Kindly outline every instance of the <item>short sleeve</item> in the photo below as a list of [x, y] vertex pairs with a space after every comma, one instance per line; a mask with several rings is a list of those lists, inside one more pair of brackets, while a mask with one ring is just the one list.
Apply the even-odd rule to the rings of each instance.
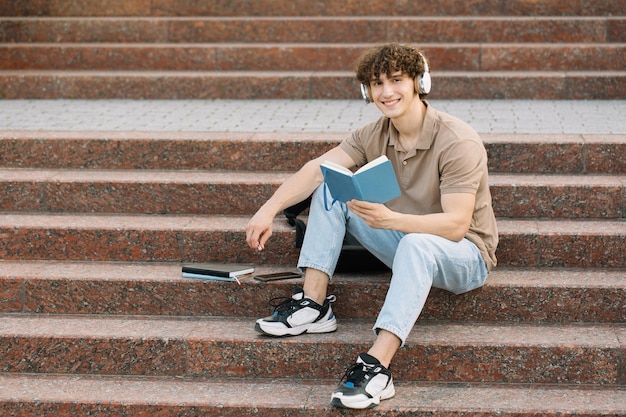
[[482, 144], [472, 140], [463, 140], [452, 143], [441, 155], [439, 163], [440, 165], [440, 191], [442, 194], [451, 193], [476, 193], [487, 171], [487, 157], [485, 148]]

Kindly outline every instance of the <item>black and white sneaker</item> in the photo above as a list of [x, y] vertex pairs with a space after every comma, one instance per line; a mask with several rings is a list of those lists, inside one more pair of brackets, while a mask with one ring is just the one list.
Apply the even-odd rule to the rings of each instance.
[[377, 406], [381, 400], [392, 398], [395, 394], [391, 371], [383, 366], [377, 359], [366, 353], [359, 355], [356, 363], [348, 368], [338, 387], [331, 397], [331, 405], [339, 407], [357, 409], [363, 409]]
[[274, 336], [293, 336], [305, 333], [323, 333], [332, 332], [337, 329], [337, 324], [336, 319], [332, 311], [331, 305], [337, 298], [333, 295], [326, 297], [323, 306], [317, 303], [308, 297], [304, 297], [304, 292], [299, 290], [290, 298], [282, 298], [274, 300], [284, 300], [278, 304], [272, 304], [275, 308], [273, 315], [268, 317], [262, 318], [256, 321], [255, 329], [264, 334]]

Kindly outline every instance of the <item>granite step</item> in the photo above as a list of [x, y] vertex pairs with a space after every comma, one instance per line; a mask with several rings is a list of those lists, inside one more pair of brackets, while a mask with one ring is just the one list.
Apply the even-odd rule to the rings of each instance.
[[[9, 260], [141, 261], [188, 262], [208, 261], [247, 262], [263, 264], [294, 265], [299, 251], [294, 246], [295, 232], [284, 219], [277, 217], [274, 224], [272, 239], [264, 252], [251, 251], [245, 244], [245, 228], [250, 216], [210, 215], [142, 215], [120, 214], [33, 214], [5, 213], [0, 216], [0, 258]], [[626, 223], [620, 220], [586, 220], [498, 219], [500, 242], [497, 253], [500, 266], [536, 267], [626, 268], [624, 245], [626, 241]]]
[[[269, 380], [249, 379], [145, 377], [106, 377], [43, 375], [0, 375], [0, 405], [9, 415], [36, 416], [47, 414], [62, 417], [73, 417], [77, 415], [114, 415], [205, 416], [209, 415], [240, 416], [249, 412], [266, 416], [307, 416], [316, 417], [345, 414], [331, 408], [329, 404], [330, 395], [337, 385], [340, 375], [332, 380], [273, 379]], [[495, 415], [506, 417], [557, 417], [565, 414], [585, 417], [598, 416], [623, 416], [626, 405], [623, 389], [617, 388], [591, 388], [584, 386], [532, 386], [509, 384], [494, 385], [485, 383], [454, 384], [415, 382], [402, 382], [395, 380], [396, 394], [394, 398], [383, 402], [375, 410], [361, 411], [358, 415], [388, 417], [409, 413], [415, 417], [438, 415], [476, 417]]]
[[586, 16], [609, 15], [622, 15], [624, 11], [621, 3], [611, 0], [601, 0], [590, 3], [585, 0], [550, 0], [541, 2], [518, 0], [503, 2], [499, 0], [484, 0], [477, 2], [460, 2], [453, 0], [446, 0], [424, 4], [399, 0], [389, 3], [338, 2], [327, 0], [312, 2], [308, 0], [297, 0], [286, 2], [279, 0], [263, 0], [251, 2], [246, 0], [237, 0], [225, 2], [200, 2], [193, 0], [180, 1], [173, 4], [168, 0], [140, 0], [129, 2], [122, 0], [109, 0], [106, 8], [94, 2], [78, 1], [69, 3], [63, 0], [24, 0], [17, 2], [11, 2], [0, 4], [0, 15], [9, 16], [193, 16], [315, 16], [319, 15], [334, 16], [383, 16], [390, 15], [445, 16], [460, 15], [479, 16], [483, 15], [492, 16], [508, 15], [513, 16], [562, 16], [575, 15]]
[[[0, 321], [0, 340], [7, 349], [0, 353], [0, 371], [14, 373], [28, 373], [100, 375], [126, 375], [196, 377], [277, 378], [331, 379], [340, 376], [346, 365], [340, 359], [355, 357], [373, 342], [372, 320], [348, 319], [340, 321], [338, 330], [333, 333], [279, 339], [260, 336], [254, 329], [254, 318], [178, 318], [82, 316], [42, 316], [3, 314]], [[485, 382], [549, 384], [591, 384], [610, 387], [626, 387], [623, 377], [624, 333], [626, 329], [623, 324], [510, 324], [435, 322], [421, 322], [408, 338], [405, 346], [394, 358], [394, 377], [399, 381]]]
[[[353, 99], [358, 98], [358, 84], [352, 71], [136, 71], [2, 70], [0, 74], [0, 99], [60, 99], [64, 98], [99, 99]], [[599, 100], [620, 99], [626, 96], [626, 71], [442, 71], [433, 76], [434, 88], [429, 97], [436, 99], [540, 99], [563, 100], [595, 99]]]
[[[303, 278], [263, 284], [248, 275], [240, 278], [241, 284], [181, 278], [181, 263], [154, 263], [45, 261], [1, 260], [0, 265], [0, 312], [12, 313], [157, 316], [183, 316], [264, 317], [272, 311], [268, 301], [275, 297], [292, 295], [295, 287], [302, 285]], [[626, 276], [621, 269], [541, 268], [500, 268], [491, 273], [485, 287], [459, 296], [437, 289], [432, 289], [419, 321], [433, 320], [536, 323], [626, 323], [626, 311], [623, 307], [626, 291]], [[390, 271], [379, 270], [364, 272], [337, 272], [329, 290], [339, 298], [332, 308], [340, 319], [376, 319], [389, 285]], [[282, 271], [295, 271], [295, 265], [255, 265], [255, 274]]]
[[259, 17], [104, 17], [63, 18], [55, 17], [0, 17], [0, 42], [16, 43], [201, 43], [244, 42], [248, 44], [269, 43], [344, 43], [355, 44], [384, 42], [388, 40], [411, 43], [446, 43], [465, 42], [486, 44], [507, 42], [600, 43], [626, 42], [626, 35], [623, 30], [626, 23], [626, 18], [621, 15], [553, 17], [524, 16], [520, 17], [498, 17], [442, 16], [430, 17], [422, 15], [413, 17], [397, 16], [357, 17], [353, 16]]
[[[357, 59], [372, 44], [296, 44], [292, 43], [248, 45], [244, 44], [173, 44], [169, 43], [101, 44], [92, 43], [76, 44], [9, 43], [0, 45], [0, 70], [87, 70], [110, 71], [114, 70], [135, 71], [340, 71], [351, 70]], [[430, 67], [434, 74], [443, 71], [454, 71], [461, 68], [465, 71], [621, 71], [626, 65], [626, 43], [604, 44], [600, 43], [580, 44], [485, 44], [475, 43], [447, 44], [421, 44], [430, 61]]]
[[[274, 192], [291, 173], [281, 172], [234, 171], [226, 172], [203, 171], [85, 170], [0, 169], [0, 211], [14, 211], [65, 213], [69, 212], [100, 213], [202, 214], [253, 214]], [[626, 176], [586, 175], [551, 175], [491, 174], [490, 181], [494, 210], [497, 217], [536, 218], [609, 218], [618, 219], [626, 217]]]
[[[0, 161], [1, 168], [82, 169], [204, 170], [295, 171], [307, 161], [335, 146], [346, 137], [346, 133], [313, 133], [161, 132], [53, 131], [0, 131], [0, 153], [5, 156]], [[481, 134], [489, 156], [489, 169], [491, 173], [562, 174], [626, 174], [626, 160], [614, 156], [626, 154], [626, 135], [577, 135]]]

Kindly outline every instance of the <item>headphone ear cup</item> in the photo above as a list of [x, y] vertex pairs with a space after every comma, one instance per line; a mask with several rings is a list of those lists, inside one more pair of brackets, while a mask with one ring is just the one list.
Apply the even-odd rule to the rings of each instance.
[[366, 104], [368, 104], [372, 102], [369, 92], [369, 88], [364, 84], [360, 84], [360, 89], [362, 97]]
[[417, 84], [416, 88], [419, 94], [429, 94], [431, 89], [431, 79], [430, 74], [428, 71], [418, 77], [416, 84]]
[[423, 62], [424, 70], [423, 74], [417, 78], [417, 90], [419, 94], [423, 94], [425, 95], [430, 93], [431, 89], [431, 80], [429, 66], [427, 60], [421, 52], [417, 52]]

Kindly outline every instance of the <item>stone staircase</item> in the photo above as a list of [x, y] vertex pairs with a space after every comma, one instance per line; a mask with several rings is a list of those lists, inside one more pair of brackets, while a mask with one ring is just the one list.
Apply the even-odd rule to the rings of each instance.
[[[4, 132], [0, 140], [3, 167], [0, 171], [0, 309], [0, 405], [6, 415], [315, 415], [342, 414], [329, 408], [329, 396], [348, 362], [373, 341], [371, 326], [387, 289], [389, 272], [340, 273], [332, 285], [340, 327], [337, 333], [288, 339], [263, 338], [253, 331], [254, 319], [269, 312], [268, 299], [290, 294], [300, 280], [263, 284], [246, 277], [238, 284], [189, 280], [180, 277], [180, 261], [253, 261], [261, 272], [292, 269], [298, 253], [293, 247], [294, 231], [278, 216], [273, 237], [262, 255], [246, 249], [243, 237], [247, 218], [296, 166], [309, 157], [337, 143], [344, 135], [201, 133]], [[554, 415], [626, 415], [625, 238], [626, 174], [624, 135], [483, 135], [490, 156], [491, 182], [501, 235], [500, 264], [484, 288], [458, 297], [434, 289], [419, 323], [394, 363], [398, 395], [370, 415], [469, 415], [539, 416]]]
[[[342, 140], [344, 134], [0, 131], [0, 414], [8, 416], [156, 415], [161, 416], [318, 416], [355, 414], [329, 408], [329, 397], [347, 365], [374, 340], [371, 328], [388, 286], [389, 272], [341, 273], [331, 286], [340, 328], [331, 334], [284, 339], [263, 338], [254, 332], [254, 319], [270, 312], [269, 298], [291, 294], [300, 279], [266, 284], [245, 276], [240, 284], [182, 279], [180, 262], [213, 261], [253, 262], [261, 273], [295, 268], [294, 231], [278, 216], [273, 237], [264, 253], [251, 252], [244, 244], [244, 227], [249, 217], [295, 168]], [[128, 98], [354, 98], [357, 90], [348, 64], [369, 42], [421, 39], [437, 73], [437, 98], [624, 98], [624, 9], [622, 1], [403, 2], [387, 3], [284, 1], [176, 2], [153, 0], [91, 2], [25, 1], [0, 3], [0, 45], [0, 88], [5, 98], [117, 97]], [[511, 135], [483, 134], [490, 159], [491, 187], [500, 231], [499, 262], [485, 287], [459, 297], [434, 289], [417, 326], [393, 364], [398, 395], [377, 408], [359, 414], [377, 416], [626, 416], [626, 135]]]
[[357, 85], [351, 70], [353, 62], [363, 50], [373, 44], [388, 41], [419, 43], [429, 58], [436, 83], [431, 98], [503, 99], [613, 99], [626, 97], [626, 15], [623, 0], [554, 0], [544, 1], [514, 0], [483, 0], [468, 2], [445, 0], [432, 3], [397, 1], [364, 6], [359, 2], [292, 0], [176, 2], [161, 0], [107, 1], [19, 0], [0, 4], [0, 98], [136, 98], [165, 99], [204, 98], [248, 99], [252, 98], [337, 99], [357, 98]]

